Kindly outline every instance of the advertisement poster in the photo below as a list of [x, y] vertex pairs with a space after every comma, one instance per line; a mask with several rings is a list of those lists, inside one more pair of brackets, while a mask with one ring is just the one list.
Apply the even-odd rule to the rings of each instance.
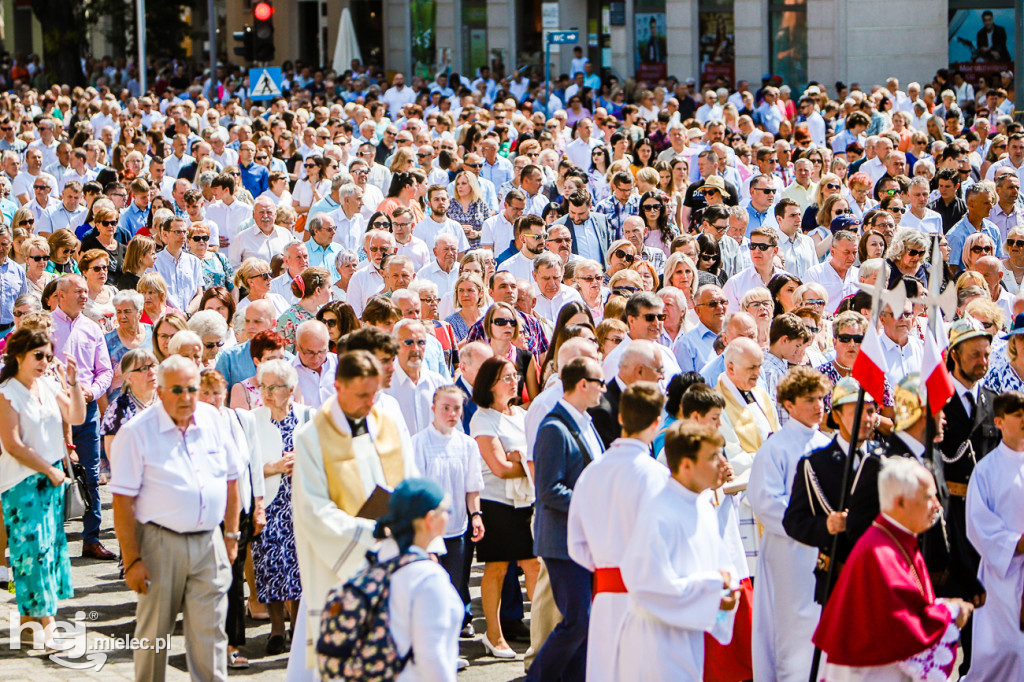
[[413, 74], [432, 79], [435, 61], [436, 17], [436, 0], [410, 0], [411, 32], [411, 46], [413, 69]]
[[637, 67], [637, 80], [654, 81], [666, 77], [667, 73], [666, 34], [666, 21], [664, 12], [650, 13], [638, 13], [634, 14], [635, 20], [635, 38], [637, 49], [636, 59]]
[[714, 11], [699, 13], [700, 37], [699, 53], [700, 57], [701, 84], [713, 82], [716, 78], [721, 77], [731, 84], [734, 82], [735, 43], [734, 38], [734, 13], [730, 11]]
[[1014, 35], [1014, 9], [963, 9], [951, 11], [949, 23], [949, 60], [951, 69], [963, 71], [967, 81], [975, 83], [979, 77], [1013, 69]]

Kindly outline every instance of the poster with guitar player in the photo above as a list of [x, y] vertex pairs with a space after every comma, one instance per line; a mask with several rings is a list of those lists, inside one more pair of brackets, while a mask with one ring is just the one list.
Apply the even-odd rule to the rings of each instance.
[[1004, 71], [1013, 70], [1014, 36], [1014, 10], [1010, 8], [980, 9], [951, 9], [949, 19], [949, 54], [950, 70], [961, 71], [968, 82], [976, 83], [979, 77], [984, 76], [991, 82], [991, 76]]

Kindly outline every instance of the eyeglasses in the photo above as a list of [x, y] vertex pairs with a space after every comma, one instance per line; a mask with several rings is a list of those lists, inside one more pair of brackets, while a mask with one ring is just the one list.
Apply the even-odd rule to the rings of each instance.
[[590, 276], [582, 276], [576, 277], [576, 280], [584, 283], [591, 284], [604, 278], [600, 275], [592, 275]]
[[307, 168], [312, 168], [317, 167], [317, 164], [309, 163], [311, 164], [304, 164], [304, 167]]
[[601, 386], [605, 386], [605, 380], [601, 379], [589, 377], [583, 377], [582, 380], [588, 383], [593, 383]]
[[718, 254], [707, 252], [699, 254], [699, 259], [703, 261], [711, 261], [715, 260], [718, 256]]
[[173, 386], [168, 389], [172, 395], [180, 396], [186, 393], [190, 395], [193, 395], [199, 392], [199, 387], [195, 386]]
[[204, 346], [207, 350], [211, 350], [214, 348], [219, 348], [225, 345], [225, 341], [220, 341], [218, 342], [204, 342]]
[[777, 189], [773, 188], [762, 188], [758, 187], [760, 188], [753, 188], [765, 194], [770, 195], [774, 195]]
[[1011, 239], [1007, 239], [1006, 243], [1008, 247], [1013, 248], [1017, 248], [1024, 247], [1024, 240]]
[[377, 253], [390, 254], [391, 252], [390, 247], [382, 246], [371, 246], [368, 250], [372, 253]]
[[116, 221], [98, 221], [99, 224], [108, 227], [116, 226], [119, 222], [115, 220]]
[[662, 206], [659, 202], [654, 204], [647, 204], [642, 207], [644, 211], [661, 211]]
[[881, 314], [898, 319], [909, 320], [913, 319], [914, 315], [912, 311], [903, 312], [902, 314], [898, 316], [894, 315], [891, 311], [887, 310]]
[[758, 251], [766, 252], [773, 248], [775, 248], [769, 243], [759, 243], [749, 242], [749, 249], [752, 251]]
[[991, 246], [976, 245], [971, 247], [971, 253], [983, 253], [990, 254], [993, 250]]
[[695, 307], [702, 307], [723, 308], [727, 306], [727, 301], [723, 299], [721, 300], [713, 300], [708, 302], [695, 304]]
[[272, 280], [272, 274], [269, 272], [262, 272], [253, 275], [249, 278], [250, 280], [258, 278], [264, 279], [266, 281]]
[[758, 300], [756, 301], [752, 301], [747, 304], [747, 308], [752, 308], [771, 309], [773, 306], [772, 302], [768, 301]]
[[573, 240], [569, 237], [562, 238], [549, 238], [545, 241], [551, 242], [557, 244], [571, 244]]
[[415, 345], [421, 348], [426, 347], [427, 343], [427, 339], [406, 339], [402, 341], [403, 345], [407, 347], [411, 347]]
[[34, 224], [35, 220], [34, 218], [27, 218], [20, 221], [20, 224], [25, 225], [29, 225]]
[[368, 174], [368, 170], [364, 169], [360, 169], [356, 170], [352, 170], [351, 173], [353, 175], [366, 175]]
[[638, 292], [641, 289], [631, 286], [621, 285], [616, 287], [613, 291], [614, 294], [627, 298], [633, 294]]
[[898, 189], [892, 188], [894, 189], [883, 190], [879, 193], [881, 194], [885, 194], [890, 196], [894, 196], [898, 191]]
[[834, 211], [837, 217], [842, 215], [851, 214], [852, 216], [853, 212], [852, 209], [837, 209]]
[[431, 305], [439, 303], [441, 299], [439, 297], [431, 296], [421, 297], [420, 298], [421, 303]]
[[631, 264], [635, 261], [636, 257], [635, 255], [626, 252], [622, 249], [617, 249], [612, 253], [617, 258], [625, 260], [627, 263]]
[[53, 353], [47, 352], [42, 350], [38, 350], [33, 353], [33, 356], [36, 361], [40, 361], [44, 360], [48, 363], [52, 361], [54, 357]]
[[149, 363], [151, 364], [144, 365], [133, 369], [129, 371], [129, 373], [138, 372], [142, 373], [146, 373], [157, 368], [157, 364]]
[[516, 326], [517, 324], [515, 320], [508, 318], [496, 318], [498, 317], [492, 319], [492, 326], [504, 327], [507, 326]]
[[94, 266], [84, 269], [87, 271], [96, 272], [100, 272], [108, 270], [107, 266], [98, 265]]
[[532, 233], [527, 233], [523, 236], [530, 237], [536, 239], [540, 241], [544, 241], [548, 239], [547, 233], [534, 234]]
[[825, 306], [826, 301], [822, 299], [810, 299], [803, 301], [803, 305], [818, 306]]
[[275, 392], [281, 389], [288, 388], [288, 386], [284, 385], [267, 385], [261, 384], [259, 387], [261, 391], [265, 391], [269, 393]]
[[853, 342], [858, 344], [862, 343], [864, 336], [863, 334], [849, 334], [841, 333], [836, 335], [836, 340], [840, 343], [848, 343]]
[[656, 321], [664, 322], [667, 318], [667, 314], [663, 313], [658, 314], [652, 313], [644, 313], [637, 316], [647, 321], [645, 322], [652, 323]]
[[45, 185], [36, 185], [35, 184], [34, 189], [38, 191], [49, 191], [49, 186]]
[[266, 160], [270, 157], [266, 154], [259, 154], [255, 155], [255, 160], [259, 161], [262, 160]]
[[913, 258], [916, 257], [920, 257], [927, 253], [923, 250], [908, 248], [906, 253]]
[[832, 190], [839, 190], [841, 187], [841, 185], [836, 183], [826, 183], [826, 188]]
[[888, 211], [893, 213], [904, 214], [906, 211], [906, 207], [889, 207]]
[[478, 169], [482, 168], [483, 164], [473, 164], [465, 163], [464, 166], [465, 167], [473, 169]]
[[518, 373], [511, 373], [513, 374], [508, 374], [501, 377], [501, 381], [508, 383], [514, 383], [518, 382], [519, 378]]
[[45, 261], [49, 259], [49, 257], [45, 255], [39, 255], [37, 256], [27, 256], [27, 258], [36, 262], [41, 262]]
[[821, 327], [813, 326], [805, 324], [805, 328], [813, 335], [819, 333]]
[[390, 228], [392, 224], [387, 221], [379, 220], [371, 223], [371, 227], [375, 228], [382, 229]]
[[190, 239], [194, 242], [210, 242], [210, 235], [193, 235]]
[[164, 230], [165, 235], [166, 234], [177, 235], [184, 235], [186, 234], [186, 230]]

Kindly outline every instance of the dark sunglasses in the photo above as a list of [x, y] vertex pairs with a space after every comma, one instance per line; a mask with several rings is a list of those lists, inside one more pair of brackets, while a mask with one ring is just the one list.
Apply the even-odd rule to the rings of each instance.
[[210, 235], [193, 235], [190, 239], [194, 242], [210, 242]]
[[916, 249], [908, 248], [906, 253], [912, 257], [920, 257], [925, 255], [926, 251]]
[[748, 244], [751, 251], [759, 250], [765, 252], [775, 247], [768, 243], [754, 243], [752, 242]]
[[635, 261], [636, 257], [635, 255], [627, 253], [622, 249], [616, 249], [613, 254], [616, 257], [622, 259], [631, 264]]
[[1011, 239], [1007, 239], [1006, 243], [1008, 247], [1024, 247], [1024, 240]]
[[98, 223], [102, 225], [107, 227], [116, 226], [119, 222], [115, 220], [116, 221], [98, 221]]
[[273, 278], [271, 272], [263, 272], [254, 275], [249, 279], [261, 278], [268, 281]]
[[223, 340], [218, 342], [204, 342], [204, 346], [207, 350], [211, 350], [216, 347], [217, 348], [223, 347], [226, 344]]
[[426, 339], [406, 339], [402, 342], [404, 346], [410, 347], [414, 345], [422, 348], [426, 347], [427, 343]]
[[174, 386], [169, 389], [170, 393], [176, 396], [180, 396], [186, 393], [190, 395], [193, 395], [199, 392], [199, 387], [195, 386]]
[[705, 261], [712, 261], [718, 258], [718, 254], [712, 253], [710, 252], [700, 253], [699, 259]]
[[40, 262], [48, 260], [49, 257], [45, 255], [40, 255], [38, 256], [29, 256], [26, 258], [34, 261], [39, 262]]
[[906, 211], [906, 207], [889, 207], [888, 211], [900, 214], [904, 214]]
[[971, 247], [971, 253], [992, 253], [993, 250], [991, 246], [984, 246], [976, 245]]
[[42, 350], [38, 350], [33, 353], [34, 360], [39, 361], [44, 360], [48, 363], [52, 361], [54, 357], [53, 353], [47, 352]]
[[657, 314], [651, 313], [645, 313], [638, 316], [646, 321], [646, 322], [651, 323], [657, 320], [663, 322], [667, 319], [667, 315], [664, 313]]
[[326, 326], [330, 328], [334, 328], [338, 326], [338, 320], [334, 318], [325, 318], [323, 321]]
[[642, 207], [644, 211], [661, 211], [662, 206], [659, 202], [655, 204], [647, 204]]
[[515, 320], [508, 318], [492, 318], [492, 325], [500, 327], [511, 326], [516, 326]]
[[754, 188], [757, 190], [765, 194], [771, 195], [775, 195], [776, 189], [774, 188]]
[[837, 190], [841, 188], [841, 184], [831, 183], [826, 183], [826, 188], [829, 189], [833, 190]]
[[371, 227], [382, 229], [390, 229], [392, 224], [386, 221], [379, 220], [371, 223]]
[[836, 335], [836, 340], [840, 343], [847, 343], [854, 342], [858, 344], [862, 343], [864, 336], [863, 334], [845, 334], [841, 333]]

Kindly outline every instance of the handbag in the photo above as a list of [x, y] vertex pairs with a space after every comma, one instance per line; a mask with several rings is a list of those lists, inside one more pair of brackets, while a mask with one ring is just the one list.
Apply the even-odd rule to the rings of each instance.
[[83, 466], [79, 464], [72, 464], [68, 455], [66, 453], [62, 463], [67, 477], [64, 484], [66, 486], [64, 502], [64, 520], [68, 521], [82, 517], [89, 508], [87, 486], [85, 479], [85, 471]]

